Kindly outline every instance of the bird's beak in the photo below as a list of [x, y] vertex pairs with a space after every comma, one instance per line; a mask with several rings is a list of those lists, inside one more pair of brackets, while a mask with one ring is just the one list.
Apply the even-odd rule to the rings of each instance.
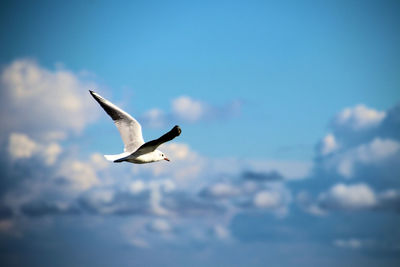
[[165, 157], [164, 160], [169, 161], [171, 161], [169, 159]]

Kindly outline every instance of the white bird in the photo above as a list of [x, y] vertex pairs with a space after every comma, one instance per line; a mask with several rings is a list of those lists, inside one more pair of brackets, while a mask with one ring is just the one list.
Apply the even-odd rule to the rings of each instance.
[[113, 120], [120, 134], [124, 144], [124, 153], [113, 155], [104, 155], [107, 160], [114, 162], [121, 162], [125, 161], [138, 164], [149, 163], [164, 160], [169, 161], [169, 160], [164, 153], [157, 149], [157, 147], [166, 142], [171, 140], [180, 135], [181, 131], [180, 127], [176, 125], [168, 132], [159, 138], [145, 143], [143, 139], [141, 125], [132, 116], [98, 94], [90, 90], [89, 92], [105, 111]]

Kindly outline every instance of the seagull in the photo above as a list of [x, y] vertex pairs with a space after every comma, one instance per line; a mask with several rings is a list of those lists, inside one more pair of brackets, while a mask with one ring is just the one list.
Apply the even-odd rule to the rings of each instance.
[[132, 163], [141, 164], [155, 162], [163, 160], [170, 161], [163, 152], [157, 149], [160, 145], [173, 139], [181, 134], [181, 130], [178, 125], [174, 126], [171, 130], [157, 139], [145, 143], [142, 134], [142, 128], [138, 121], [133, 118], [132, 116], [98, 94], [91, 90], [89, 92], [111, 118], [118, 129], [124, 144], [124, 153], [113, 155], [103, 155], [107, 160], [118, 163], [126, 161]]

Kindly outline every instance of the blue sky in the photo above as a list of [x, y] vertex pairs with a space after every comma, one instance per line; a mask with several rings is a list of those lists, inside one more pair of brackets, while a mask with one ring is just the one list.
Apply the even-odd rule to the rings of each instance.
[[[399, 262], [400, 233], [397, 226], [399, 222], [400, 182], [398, 178], [400, 162], [400, 77], [400, 4], [396, 1], [181, 1], [62, 2], [44, 1], [32, 3], [14, 1], [3, 3], [0, 13], [1, 118], [0, 260], [8, 265], [57, 266], [117, 265], [124, 266], [205, 266], [292, 266], [296, 264], [311, 266], [397, 266]], [[144, 166], [108, 163], [102, 158], [103, 154], [121, 153], [122, 145], [118, 132], [110, 120], [88, 93], [90, 88], [123, 108], [142, 123], [145, 141], [157, 138], [178, 123], [182, 129], [182, 135], [160, 148], [172, 161]]]

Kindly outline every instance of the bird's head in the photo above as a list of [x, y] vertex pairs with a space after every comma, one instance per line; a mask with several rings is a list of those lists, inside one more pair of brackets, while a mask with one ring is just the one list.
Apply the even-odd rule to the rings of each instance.
[[161, 151], [157, 150], [157, 155], [158, 153], [159, 160], [163, 160], [170, 161], [165, 154]]

